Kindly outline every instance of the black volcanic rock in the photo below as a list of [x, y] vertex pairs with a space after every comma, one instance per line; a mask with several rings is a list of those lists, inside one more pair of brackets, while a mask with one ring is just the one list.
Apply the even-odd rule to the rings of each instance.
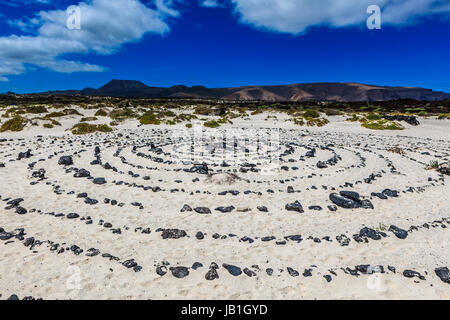
[[298, 201], [296, 201], [293, 203], [286, 204], [285, 209], [288, 211], [295, 211], [301, 213], [305, 212], [304, 211], [302, 206], [300, 202]]
[[71, 165], [73, 164], [73, 160], [71, 156], [64, 156], [60, 157], [60, 158], [58, 162], [59, 165]]
[[446, 267], [442, 267], [440, 268], [436, 268], [435, 271], [436, 275], [444, 282], [450, 284], [450, 276], [449, 269]]

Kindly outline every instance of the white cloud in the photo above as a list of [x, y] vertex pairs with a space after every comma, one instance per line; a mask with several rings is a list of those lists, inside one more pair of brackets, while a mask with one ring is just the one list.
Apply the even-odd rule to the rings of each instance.
[[66, 24], [67, 16], [65, 10], [40, 11], [34, 18], [26, 20], [9, 21], [10, 25], [14, 25], [23, 30], [34, 30], [35, 35], [18, 36], [14, 35], [4, 37], [0, 37], [0, 77], [25, 73], [28, 65], [32, 65], [64, 73], [79, 72], [95, 72], [104, 71], [103, 67], [77, 61], [64, 60], [64, 54], [85, 54], [89, 53], [104, 54], [112, 54], [119, 50], [124, 43], [138, 41], [147, 33], [163, 34], [171, 30], [166, 22], [167, 18], [177, 16], [179, 13], [170, 8], [172, 1], [160, 0], [154, 0], [155, 9], [148, 8], [138, 0], [93, 0], [88, 3], [80, 3], [79, 7], [81, 11], [81, 30], [69, 30]]
[[369, 5], [379, 5], [382, 10], [382, 24], [399, 25], [415, 22], [419, 18], [435, 13], [450, 14], [450, 4], [448, 0], [330, 0], [229, 0], [234, 4], [236, 12], [240, 15], [240, 21], [258, 28], [262, 28], [278, 32], [297, 34], [305, 32], [308, 27], [323, 25], [333, 27], [340, 27], [357, 25], [365, 22], [368, 16], [365, 11]]

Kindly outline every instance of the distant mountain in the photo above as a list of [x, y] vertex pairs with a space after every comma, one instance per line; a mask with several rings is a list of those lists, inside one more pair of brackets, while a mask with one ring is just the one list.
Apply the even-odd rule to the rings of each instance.
[[[355, 83], [317, 83], [268, 86], [248, 86], [232, 88], [207, 88], [203, 86], [196, 86], [190, 87], [179, 85], [168, 88], [150, 87], [139, 81], [125, 80], [118, 80], [114, 79], [98, 89], [88, 88], [78, 91], [61, 91], [60, 94], [77, 94], [99, 96], [150, 98], [195, 98], [237, 100], [290, 101], [340, 101], [344, 102], [359, 101], [383, 101], [401, 99], [413, 99], [421, 101], [436, 101], [450, 99], [450, 93], [438, 92], [429, 89], [410, 87], [396, 87], [378, 86]], [[55, 95], [58, 92], [50, 92]]]

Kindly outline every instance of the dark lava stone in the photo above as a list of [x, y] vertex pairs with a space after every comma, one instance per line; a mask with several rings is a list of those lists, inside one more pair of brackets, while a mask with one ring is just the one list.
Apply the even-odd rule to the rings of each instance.
[[287, 270], [289, 274], [293, 277], [295, 277], [299, 276], [299, 272], [290, 267], [287, 267]]
[[436, 275], [444, 282], [450, 284], [450, 276], [449, 269], [446, 267], [439, 267], [441, 268], [436, 268], [435, 271]]
[[181, 210], [180, 212], [192, 211], [192, 209], [189, 205], [185, 204]]
[[23, 215], [27, 213], [27, 210], [24, 208], [19, 206], [17, 207], [16, 208], [16, 213], [20, 215]]
[[371, 201], [367, 199], [363, 199], [365, 200], [361, 200], [360, 203], [361, 208], [368, 209], [374, 209], [374, 207]]
[[210, 214], [211, 212], [212, 211], [208, 208], [204, 207], [198, 207], [194, 209], [194, 211], [200, 214]]
[[257, 209], [262, 212], [268, 212], [268, 208], [264, 206], [258, 206]]
[[78, 172], [77, 172], [72, 176], [76, 178], [88, 177], [90, 176], [90, 172], [84, 169], [79, 169]]
[[335, 204], [340, 207], [345, 208], [357, 208], [361, 205], [359, 203], [353, 200], [339, 195], [335, 193], [331, 193], [329, 197], [330, 200]]
[[206, 273], [205, 278], [205, 279], [211, 281], [219, 278], [219, 276], [215, 268], [212, 268]]
[[184, 230], [174, 229], [164, 229], [162, 232], [162, 238], [165, 239], [178, 239], [187, 236], [186, 232]]
[[365, 227], [361, 229], [359, 235], [362, 237], [366, 237], [370, 238], [374, 240], [379, 240], [381, 239], [381, 235], [376, 231], [370, 228], [366, 227]]
[[409, 278], [417, 277], [422, 280], [425, 280], [425, 277], [424, 277], [419, 273], [415, 271], [411, 270], [407, 270], [409, 269], [403, 271], [403, 276]]
[[167, 268], [164, 266], [158, 266], [156, 269], [156, 273], [161, 276], [164, 276], [167, 272]]
[[223, 213], [227, 213], [232, 212], [235, 208], [234, 206], [231, 206], [227, 207], [219, 207], [214, 210], [219, 211]]
[[14, 199], [7, 202], [7, 204], [13, 206], [11, 207], [15, 207], [17, 206], [22, 202], [25, 200], [22, 198], [16, 198], [18, 199]]
[[66, 215], [67, 219], [74, 219], [79, 218], [79, 215], [76, 213], [70, 213]]
[[382, 191], [382, 194], [389, 197], [398, 197], [398, 191], [393, 190], [389, 189], [386, 189]]
[[302, 240], [301, 235], [289, 235], [291, 236], [286, 236], [285, 238], [286, 240], [295, 241], [298, 243], [300, 243]]
[[72, 156], [64, 156], [60, 157], [60, 158], [58, 162], [59, 165], [72, 165], [73, 163], [73, 161]]
[[223, 264], [222, 266], [226, 269], [227, 269], [230, 274], [234, 276], [238, 276], [242, 274], [241, 268], [238, 267], [233, 265]]
[[252, 277], [256, 276], [256, 273], [253, 271], [247, 268], [244, 268], [243, 272], [245, 272], [243, 273], [250, 277]]
[[198, 270], [196, 269], [203, 267], [203, 264], [199, 263], [200, 262], [195, 262], [192, 266], [193, 271], [194, 270]]
[[360, 199], [360, 197], [358, 193], [353, 191], [340, 191], [340, 195], [344, 197], [355, 201], [359, 201]]
[[389, 270], [394, 273], [396, 273], [396, 268], [392, 266], [388, 266], [388, 270]]
[[306, 277], [311, 277], [312, 275], [311, 271], [313, 270], [311, 269], [305, 269], [303, 273], [303, 276]]
[[179, 266], [177, 267], [171, 267], [170, 270], [171, 271], [173, 276], [177, 278], [183, 278], [189, 275], [189, 271], [187, 267]]
[[200, 240], [204, 239], [204, 234], [202, 232], [198, 232], [196, 233], [196, 237], [199, 241]]
[[24, 246], [29, 247], [27, 246], [32, 246], [34, 243], [35, 239], [32, 237], [28, 238], [24, 241]]
[[127, 260], [122, 263], [122, 265], [126, 267], [127, 268], [133, 268], [138, 265], [134, 260], [135, 259], [129, 259], [131, 260]]
[[295, 211], [301, 213], [305, 212], [304, 211], [302, 206], [299, 201], [295, 201], [294, 203], [286, 204], [285, 209], [288, 211]]
[[371, 196], [375, 197], [379, 197], [377, 198], [384, 200], [388, 199], [389, 198], [385, 195], [381, 193], [377, 193], [373, 192], [372, 191]]
[[91, 257], [96, 256], [100, 254], [100, 250], [93, 248], [91, 248], [87, 250], [86, 256], [87, 256]]
[[396, 237], [400, 239], [404, 239], [408, 236], [408, 232], [407, 231], [397, 227], [393, 225], [391, 225], [389, 229], [389, 231], [393, 232]]
[[93, 183], [98, 185], [102, 185], [107, 183], [105, 179], [103, 178], [95, 178], [94, 180], [93, 178]]

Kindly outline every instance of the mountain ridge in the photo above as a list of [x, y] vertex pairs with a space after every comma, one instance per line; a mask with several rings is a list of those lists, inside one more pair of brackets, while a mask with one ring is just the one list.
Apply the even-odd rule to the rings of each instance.
[[293, 101], [334, 101], [341, 102], [364, 101], [383, 101], [401, 99], [413, 99], [421, 101], [438, 101], [450, 98], [450, 93], [441, 92], [418, 87], [380, 86], [349, 82], [350, 83], [338, 82], [302, 83], [283, 85], [265, 85], [261, 86], [253, 85], [223, 88], [209, 88], [198, 85], [190, 87], [183, 85], [178, 85], [170, 87], [151, 87], [138, 80], [122, 80], [114, 79], [97, 89], [93, 88], [86, 88], [82, 90], [72, 90], [47, 92], [47, 94], [77, 94], [95, 96], [128, 97], [139, 98], [189, 98], [235, 100], [259, 100], [272, 102]]

